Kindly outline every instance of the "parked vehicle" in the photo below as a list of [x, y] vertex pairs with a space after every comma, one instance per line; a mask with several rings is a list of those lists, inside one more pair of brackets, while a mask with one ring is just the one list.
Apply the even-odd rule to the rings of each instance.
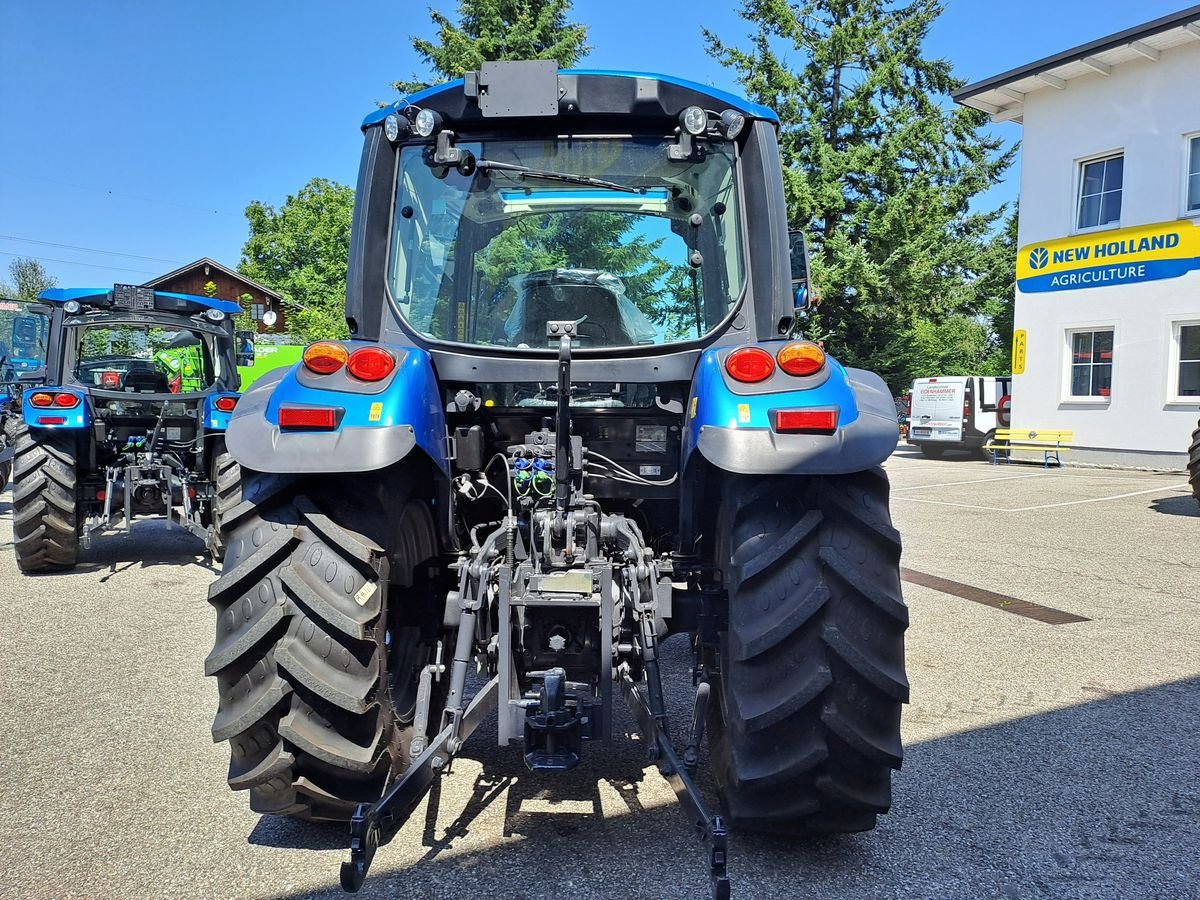
[[[205, 664], [220, 694], [212, 736], [230, 744], [229, 786], [248, 792], [253, 811], [351, 823], [351, 857], [341, 871], [346, 889], [361, 887], [376, 847], [390, 839], [472, 731], [494, 711], [499, 745], [521, 744], [525, 766], [544, 778], [576, 767], [588, 743], [612, 738], [614, 697], [623, 694], [687, 814], [708, 840], [715, 894], [728, 897], [726, 826], [784, 833], [866, 831], [891, 804], [890, 770], [901, 765], [900, 706], [908, 697], [902, 641], [908, 618], [899, 575], [900, 538], [890, 522], [884, 461], [897, 445], [897, 416], [887, 385], [871, 372], [845, 368], [814, 343], [791, 337], [797, 305], [808, 301], [805, 242], [789, 235], [773, 111], [702, 85], [663, 76], [556, 71], [552, 63], [497, 63], [368, 115], [354, 214], [346, 313], [352, 339], [311, 344], [299, 365], [262, 376], [237, 405], [226, 440], [240, 471], [240, 502], [222, 521], [229, 550], [208, 598], [217, 611], [216, 642]], [[695, 714], [668, 734], [658, 644], [674, 632], [692, 636]], [[693, 784], [704, 736], [724, 815], [714, 815]], [[469, 695], [467, 674], [478, 669], [485, 683]]]
[[4, 490], [11, 475], [15, 441], [21, 414], [20, 394], [22, 387], [34, 385], [43, 377], [49, 316], [49, 310], [39, 305], [10, 299], [0, 299], [0, 491]]
[[88, 547], [92, 534], [121, 524], [127, 531], [137, 517], [165, 517], [204, 539], [212, 552], [220, 552], [218, 522], [233, 461], [224, 448], [224, 429], [238, 398], [231, 317], [239, 307], [228, 301], [117, 284], [113, 289], [52, 289], [40, 295], [48, 316], [44, 385], [22, 390], [22, 420], [14, 440], [14, 536], [17, 565], [25, 573], [74, 567], [80, 544]]
[[1007, 414], [1008, 398], [1011, 392], [1011, 377], [949, 376], [914, 380], [910, 396], [909, 430], [908, 441], [917, 446], [926, 457], [938, 457], [948, 449], [979, 451], [994, 438], [996, 428], [1008, 426]]

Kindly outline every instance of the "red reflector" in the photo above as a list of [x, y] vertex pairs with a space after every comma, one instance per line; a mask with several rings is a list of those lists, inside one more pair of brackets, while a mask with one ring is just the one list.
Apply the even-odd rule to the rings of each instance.
[[48, 426], [57, 425], [62, 425], [66, 423], [66, 418], [61, 416], [39, 416], [37, 420], [39, 425], [44, 425]]
[[300, 407], [281, 407], [279, 411], [279, 424], [281, 428], [298, 429], [331, 430], [336, 428], [339, 410], [334, 408]]
[[195, 488], [190, 485], [187, 489], [189, 499], [193, 499], [197, 496], [197, 492]]
[[215, 408], [222, 412], [232, 412], [235, 408], [239, 398], [228, 396], [217, 397], [214, 403]]
[[773, 374], [775, 367], [775, 359], [771, 354], [758, 347], [744, 347], [733, 351], [727, 358], [725, 364], [726, 370], [731, 377], [740, 382], [747, 383], [754, 383], [763, 381]]
[[839, 411], [835, 409], [772, 410], [771, 415], [774, 431], [782, 433], [793, 433], [798, 432], [831, 434], [837, 430]]
[[120, 388], [120, 373], [115, 371], [106, 371], [101, 374], [101, 388], [116, 390]]
[[79, 404], [80, 398], [73, 393], [62, 392], [55, 395], [54, 400], [54, 406], [61, 408], [74, 408]]
[[98, 489], [95, 494], [96, 500], [103, 502], [107, 496], [105, 489]]
[[362, 347], [351, 354], [347, 363], [347, 368], [352, 375], [361, 380], [373, 382], [387, 377], [395, 369], [395, 361], [391, 354], [379, 347]]

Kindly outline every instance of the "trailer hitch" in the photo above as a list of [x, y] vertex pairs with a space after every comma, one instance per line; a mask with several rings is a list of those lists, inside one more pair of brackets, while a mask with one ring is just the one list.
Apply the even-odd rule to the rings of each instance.
[[429, 744], [425, 750], [389, 788], [380, 799], [370, 804], [359, 804], [350, 822], [350, 859], [340, 865], [340, 883], [345, 892], [356, 893], [362, 887], [377, 849], [391, 840], [429, 789], [437, 775], [445, 771], [450, 760], [483, 719], [495, 710], [498, 692], [498, 678], [493, 678], [473, 697], [460, 718], [453, 718]]
[[[651, 749], [651, 756], [657, 762], [660, 773], [673, 788], [682, 811], [696, 830], [697, 837], [708, 845], [711, 882], [714, 900], [730, 900], [731, 886], [727, 873], [727, 829], [721, 815], [709, 813], [704, 800], [689, 773], [695, 768], [680, 759], [664, 726], [664, 718], [655, 714], [641, 684], [633, 681], [627, 666], [623, 666], [621, 681], [623, 693], [644, 737]], [[702, 697], [697, 696], [697, 714], [701, 716], [709, 693], [705, 690]], [[707, 682], [702, 682], [700, 687], [707, 688]]]

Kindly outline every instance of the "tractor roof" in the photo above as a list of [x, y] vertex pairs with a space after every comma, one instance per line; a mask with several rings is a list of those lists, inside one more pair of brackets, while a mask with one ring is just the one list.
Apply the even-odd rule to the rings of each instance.
[[[780, 119], [772, 109], [710, 86], [662, 74], [600, 70], [562, 70], [559, 74], [564, 81], [573, 81], [573, 95], [579, 98], [578, 112], [585, 114], [658, 114], [674, 118], [688, 105], [697, 104], [712, 108], [731, 108], [750, 117], [778, 124]], [[433, 104], [447, 94], [463, 95], [464, 80], [460, 78], [428, 88], [367, 115], [361, 124], [364, 129], [381, 121], [388, 115], [405, 107]], [[622, 90], [618, 95], [632, 97], [627, 109], [617, 108], [611, 105], [613, 93], [589, 91], [585, 87], [598, 87], [606, 80], [619, 79], [638, 83], [634, 94]], [[588, 102], [594, 97], [603, 97], [603, 101], [594, 105]]]
[[[106, 307], [114, 306], [114, 290], [107, 288], [54, 288], [43, 291], [39, 296], [39, 300], [51, 303], [60, 304], [76, 300], [83, 305]], [[160, 291], [153, 291], [157, 309], [159, 298], [167, 301], [170, 306], [178, 305], [185, 308], [169, 311], [185, 311], [188, 306], [200, 307], [195, 312], [200, 312], [206, 309], [215, 309], [230, 315], [235, 315], [243, 311], [237, 302], [197, 295]], [[151, 289], [141, 289], [149, 293]], [[178, 301], [172, 305], [170, 301]]]

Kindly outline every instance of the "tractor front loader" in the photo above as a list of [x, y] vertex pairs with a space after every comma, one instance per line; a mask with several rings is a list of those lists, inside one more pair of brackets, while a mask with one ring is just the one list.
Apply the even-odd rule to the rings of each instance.
[[[253, 811], [351, 823], [351, 851], [341, 883], [357, 891], [374, 857], [491, 711], [498, 711], [498, 744], [521, 747], [513, 762], [548, 777], [576, 767], [590, 742], [611, 740], [615, 698], [626, 700], [662, 773], [672, 781], [689, 821], [707, 841], [715, 895], [728, 897], [727, 828], [804, 834], [869, 830], [891, 803], [890, 772], [901, 764], [900, 707], [906, 700], [899, 538], [890, 521], [884, 461], [898, 441], [894, 401], [878, 376], [844, 366], [793, 332], [808, 298], [804, 241], [788, 233], [774, 112], [704, 86], [659, 75], [557, 71], [552, 63], [489, 63], [463, 80], [432, 88], [368, 116], [353, 226], [346, 313], [351, 339], [313, 343], [295, 367], [266, 375], [241, 399], [226, 438], [240, 474], [223, 524], [228, 550], [208, 598], [217, 611], [216, 641], [205, 667], [219, 685], [213, 739], [230, 742], [229, 786], [247, 791]], [[695, 690], [693, 721], [668, 723], [658, 648], [673, 634], [691, 636]], [[706, 738], [721, 810], [710, 809], [694, 783]], [[485, 684], [468, 694], [471, 669], [482, 671]]]

